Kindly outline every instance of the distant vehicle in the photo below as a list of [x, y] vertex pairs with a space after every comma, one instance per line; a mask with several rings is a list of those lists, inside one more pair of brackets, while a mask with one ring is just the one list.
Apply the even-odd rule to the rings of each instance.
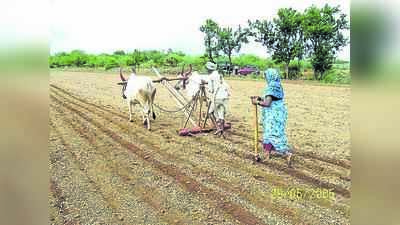
[[259, 71], [258, 67], [251, 65], [247, 65], [238, 70], [238, 74], [246, 76], [246, 75], [251, 74], [255, 74], [259, 75], [260, 73], [260, 69]]

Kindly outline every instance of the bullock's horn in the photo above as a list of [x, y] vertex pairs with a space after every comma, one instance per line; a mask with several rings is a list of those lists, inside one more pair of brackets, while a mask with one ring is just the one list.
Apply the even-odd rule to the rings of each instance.
[[189, 70], [183, 75], [186, 77], [187, 77], [191, 74], [192, 70], [192, 64], [189, 64]]
[[126, 80], [122, 73], [122, 67], [120, 67], [120, 79], [124, 82], [126, 82]]
[[184, 64], [182, 67], [181, 75], [184, 75]]

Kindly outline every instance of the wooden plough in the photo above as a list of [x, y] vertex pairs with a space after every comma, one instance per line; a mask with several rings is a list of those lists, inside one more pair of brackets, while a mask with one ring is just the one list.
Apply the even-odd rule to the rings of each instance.
[[[193, 98], [194, 99], [189, 100], [180, 92], [173, 87], [168, 81], [185, 80], [189, 78], [167, 78], [161, 75], [156, 68], [152, 67], [153, 70], [159, 79], [153, 81], [153, 82], [160, 83], [167, 89], [172, 96], [176, 103], [179, 108], [181, 108], [186, 117], [186, 120], [183, 128], [178, 131], [179, 135], [186, 136], [203, 132], [208, 132], [212, 131], [216, 129], [216, 120], [214, 114], [209, 112], [211, 104], [211, 99], [207, 96], [206, 87], [207, 83], [201, 83], [199, 90]], [[189, 130], [187, 127], [189, 121], [193, 127]], [[227, 129], [230, 129], [230, 124], [228, 124]], [[206, 110], [205, 112], [204, 107]]]

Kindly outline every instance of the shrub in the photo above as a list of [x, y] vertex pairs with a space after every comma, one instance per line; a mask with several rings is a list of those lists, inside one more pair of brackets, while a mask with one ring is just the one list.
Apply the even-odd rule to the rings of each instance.
[[167, 55], [166, 56], [164, 60], [164, 65], [172, 67], [176, 67], [179, 63], [183, 62], [183, 56], [179, 54], [174, 53], [170, 53]]
[[325, 73], [323, 80], [321, 81], [324, 83], [345, 84], [350, 84], [351, 82], [351, 78], [348, 70], [344, 70], [332, 69]]
[[256, 66], [262, 71], [266, 69], [267, 67], [271, 67], [275, 64], [271, 60], [254, 55], [248, 54], [244, 54], [246, 55], [241, 55], [233, 58], [232, 60], [233, 64], [237, 65], [241, 67], [248, 65], [251, 65]]
[[181, 68], [184, 64], [185, 65], [186, 69], [189, 64], [192, 64], [193, 68], [193, 70], [203, 70], [205, 63], [206, 65], [207, 59], [201, 55], [193, 56], [185, 55], [182, 60], [183, 61], [178, 64], [179, 65], [177, 66]]
[[308, 60], [301, 60], [302, 67], [305, 69], [312, 70], [313, 68], [313, 67], [310, 61]]
[[117, 67], [121, 66], [120, 65], [117, 60], [116, 58], [110, 57], [108, 58], [107, 59], [105, 63], [104, 68], [106, 70], [107, 70]]
[[300, 72], [300, 68], [298, 64], [290, 64], [288, 68], [288, 79], [297, 79], [299, 78], [301, 74]]
[[125, 55], [125, 52], [122, 50], [118, 50], [114, 52], [113, 55]]

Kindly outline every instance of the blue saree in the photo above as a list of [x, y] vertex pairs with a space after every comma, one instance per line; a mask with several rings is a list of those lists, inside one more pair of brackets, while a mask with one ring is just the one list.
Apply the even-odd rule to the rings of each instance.
[[268, 69], [265, 73], [265, 77], [267, 84], [265, 88], [263, 93], [263, 97], [269, 95], [274, 97], [274, 99], [269, 107], [262, 107], [261, 112], [261, 116], [263, 127], [263, 144], [265, 145], [272, 144], [275, 150], [276, 151], [281, 154], [286, 154], [290, 149], [287, 138], [285, 128], [286, 130], [286, 123], [288, 114], [286, 106], [284, 103], [284, 94], [280, 79], [280, 75], [276, 69]]

